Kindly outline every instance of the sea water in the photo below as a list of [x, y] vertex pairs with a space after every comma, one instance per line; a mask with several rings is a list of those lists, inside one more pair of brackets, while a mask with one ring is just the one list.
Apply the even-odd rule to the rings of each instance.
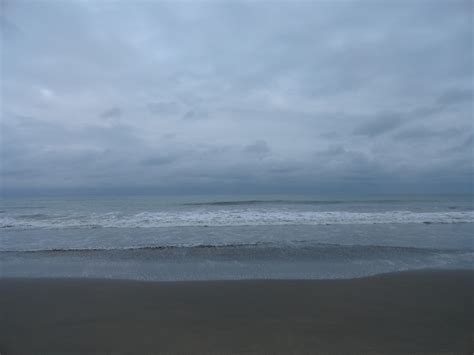
[[472, 196], [375, 196], [370, 197], [342, 196], [207, 196], [173, 197], [140, 196], [124, 197], [94, 197], [5, 198], [0, 203], [0, 277], [70, 277], [121, 278], [143, 280], [277, 279], [353, 278], [387, 272], [428, 268], [474, 268], [474, 209]]

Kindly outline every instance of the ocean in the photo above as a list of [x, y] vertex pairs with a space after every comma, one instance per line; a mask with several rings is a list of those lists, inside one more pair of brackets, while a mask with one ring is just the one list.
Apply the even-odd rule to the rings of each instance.
[[0, 215], [0, 277], [77, 277], [152, 280], [288, 279], [323, 279], [360, 277], [388, 272], [429, 268], [450, 269], [474, 269], [474, 209], [472, 196], [409, 196], [335, 197], [269, 196], [253, 196], [129, 197], [81, 197], [5, 198], [1, 200]]

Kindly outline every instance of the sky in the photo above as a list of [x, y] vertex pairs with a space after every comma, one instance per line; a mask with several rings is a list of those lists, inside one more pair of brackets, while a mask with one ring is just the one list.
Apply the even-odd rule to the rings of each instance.
[[131, 1], [81, 1], [1, 0], [1, 173], [3, 194], [52, 192], [237, 193], [269, 192], [274, 193], [472, 193], [473, 165], [473, 2], [469, 0], [359, 1], [207, 1], [185, 2]]

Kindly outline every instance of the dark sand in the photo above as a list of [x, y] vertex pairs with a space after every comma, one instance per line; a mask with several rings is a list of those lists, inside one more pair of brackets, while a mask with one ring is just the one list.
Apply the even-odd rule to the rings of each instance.
[[142, 353], [202, 353], [225, 354], [229, 353], [332, 354], [428, 353], [432, 354], [451, 353], [468, 354], [472, 352], [473, 314], [472, 300], [474, 271], [417, 271], [350, 280], [290, 281], [143, 282], [76, 279], [0, 279], [0, 354], [70, 352], [82, 354], [96, 352], [144, 354]]

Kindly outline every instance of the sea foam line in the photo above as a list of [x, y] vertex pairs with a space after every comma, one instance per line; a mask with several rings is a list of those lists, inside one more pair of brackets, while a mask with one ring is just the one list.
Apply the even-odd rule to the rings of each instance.
[[49, 229], [64, 228], [146, 228], [169, 227], [204, 226], [234, 226], [257, 225], [321, 225], [344, 224], [398, 224], [421, 223], [431, 224], [474, 223], [474, 211], [426, 212], [395, 211], [385, 212], [357, 212], [335, 211], [325, 212], [303, 211], [261, 210], [244, 209], [240, 210], [198, 211], [167, 211], [145, 212], [127, 215], [117, 212], [111, 212], [100, 214], [78, 215], [80, 214], [62, 215], [10, 216], [0, 216], [0, 228], [16, 228], [20, 229], [41, 228]]

